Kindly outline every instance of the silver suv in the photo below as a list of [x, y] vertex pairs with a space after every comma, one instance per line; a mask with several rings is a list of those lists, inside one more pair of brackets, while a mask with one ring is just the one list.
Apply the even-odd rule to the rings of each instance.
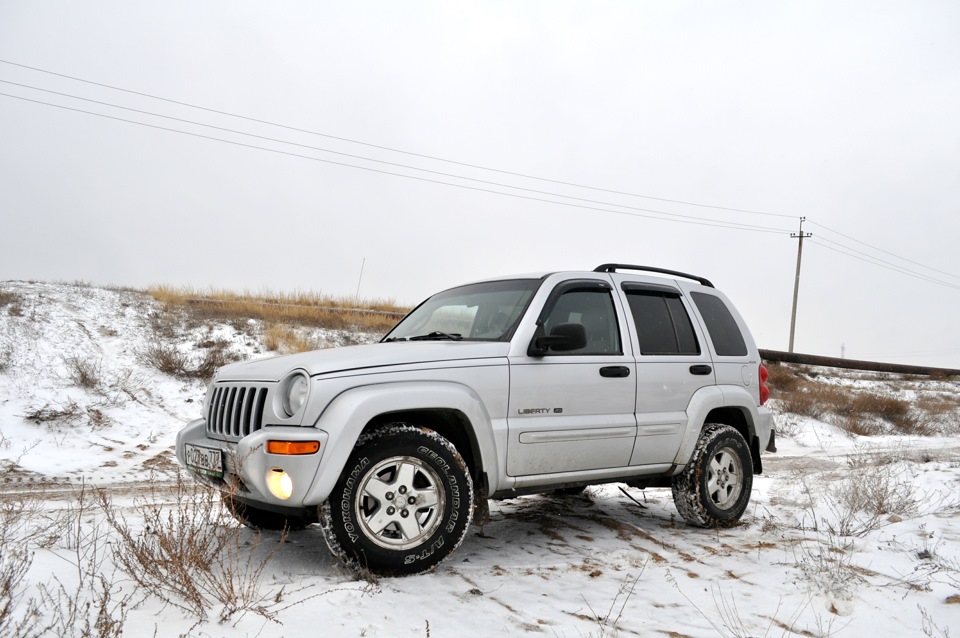
[[441, 291], [420, 304], [378, 343], [233, 364], [219, 370], [207, 394], [202, 417], [187, 424], [177, 436], [177, 459], [200, 480], [219, 488], [235, 517], [251, 527], [278, 529], [320, 524], [333, 554], [382, 574], [412, 574], [431, 569], [458, 548], [472, 519], [486, 516], [488, 500], [620, 481], [638, 487], [671, 487], [678, 512], [691, 525], [729, 527], [739, 520], [749, 501], [753, 474], [761, 472], [760, 448], [775, 451], [765, 371], [747, 327], [729, 300], [702, 277], [656, 268], [606, 263], [591, 272], [563, 272], [498, 278]]

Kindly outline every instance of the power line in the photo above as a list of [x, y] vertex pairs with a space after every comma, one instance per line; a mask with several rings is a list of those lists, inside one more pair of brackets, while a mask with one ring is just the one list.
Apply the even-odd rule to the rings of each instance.
[[960, 279], [960, 276], [951, 273], [927, 266], [923, 264], [897, 255], [891, 252], [862, 241], [853, 237], [827, 227], [812, 220], [808, 222], [830, 232], [880, 252], [931, 271], [940, 274], [946, 275], [953, 278]]
[[1, 59], [0, 63], [6, 64], [75, 81], [188, 107], [209, 112], [294, 131], [383, 150], [461, 166], [556, 184], [614, 194], [725, 211], [793, 219], [797, 216], [770, 212], [719, 206], [646, 195], [597, 187], [510, 171], [424, 154], [309, 130], [202, 106], [81, 78]]
[[882, 259], [834, 241], [820, 237], [820, 240], [828, 243], [861, 256], [879, 265], [888, 267], [894, 270], [933, 282], [955, 287], [955, 284], [941, 281], [923, 273], [918, 272]]
[[[0, 96], [3, 96], [28, 102], [132, 124], [238, 146], [350, 168], [469, 190], [494, 194], [521, 199], [602, 212], [670, 222], [756, 232], [783, 234], [789, 232], [780, 229], [725, 222], [718, 220], [710, 220], [712, 223], [615, 210], [568, 202], [564, 202], [454, 183], [346, 163], [230, 140], [132, 120], [62, 105], [55, 104], [0, 92]], [[661, 215], [676, 215], [659, 211], [648, 211]]]
[[[209, 124], [115, 104], [1, 79], [2, 83], [123, 110], [254, 138], [351, 158], [411, 170], [419, 171], [435, 175], [539, 194], [606, 206], [610, 206], [680, 218], [709, 222], [718, 222], [746, 229], [775, 230], [767, 227], [753, 225], [643, 208], [621, 204], [578, 197], [507, 184], [449, 173], [337, 151], [330, 149], [299, 143]], [[59, 106], [44, 102], [39, 103], [51, 106]], [[79, 110], [85, 113], [95, 113]]]
[[[886, 263], [869, 257], [865, 258], [838, 248], [834, 248], [814, 239], [809, 239], [810, 242], [824, 248], [870, 264], [938, 285], [957, 290], [960, 290], [960, 286], [938, 280], [895, 266]], [[830, 240], [821, 240], [825, 242]], [[851, 250], [847, 247], [842, 247]]]

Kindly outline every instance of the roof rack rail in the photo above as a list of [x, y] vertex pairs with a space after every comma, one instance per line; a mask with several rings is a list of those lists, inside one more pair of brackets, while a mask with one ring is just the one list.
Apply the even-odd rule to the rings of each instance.
[[682, 277], [696, 281], [705, 286], [715, 288], [712, 282], [705, 278], [682, 272], [660, 268], [626, 264], [609, 263], [603, 264], [594, 269], [594, 272], [607, 272], [612, 273], [618, 270], [631, 270], [651, 272]]

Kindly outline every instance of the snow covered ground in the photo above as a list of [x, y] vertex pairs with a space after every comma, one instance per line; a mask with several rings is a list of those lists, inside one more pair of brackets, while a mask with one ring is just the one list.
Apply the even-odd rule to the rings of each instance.
[[[668, 490], [595, 487], [578, 496], [530, 496], [492, 503], [490, 523], [472, 528], [460, 550], [433, 573], [409, 578], [361, 578], [340, 566], [328, 554], [318, 528], [287, 536], [235, 528], [203, 494], [179, 484], [172, 446], [179, 426], [200, 414], [204, 382], [174, 378], [144, 365], [143, 353], [165, 338], [196, 362], [214, 347], [232, 357], [264, 356], [256, 323], [206, 326], [180, 320], [171, 334], [160, 307], [142, 293], [78, 285], [2, 282], [0, 292], [0, 636], [56, 635], [257, 636], [474, 636], [532, 634], [555, 636], [960, 636], [960, 440], [955, 437], [853, 436], [827, 423], [787, 414], [779, 415], [779, 453], [764, 456], [764, 474], [755, 478], [753, 500], [741, 526], [723, 531], [692, 529], [678, 519]], [[184, 543], [194, 529], [228, 538], [213, 573], [221, 584], [248, 585], [241, 598], [209, 595], [200, 614], [177, 594], [138, 586], [123, 565], [145, 546], [170, 533]], [[939, 396], [959, 401], [960, 383], [951, 380], [902, 382], [822, 370], [833, 382], [863, 388], [866, 384], [911, 397], [933, 382]]]

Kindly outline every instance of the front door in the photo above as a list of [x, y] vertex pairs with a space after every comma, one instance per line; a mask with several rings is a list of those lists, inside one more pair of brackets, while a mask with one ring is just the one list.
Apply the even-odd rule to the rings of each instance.
[[622, 335], [626, 333], [626, 326], [609, 284], [598, 279], [561, 283], [549, 299], [541, 317], [544, 334], [549, 334], [552, 327], [564, 323], [578, 323], [584, 326], [587, 342], [584, 347], [568, 352], [548, 352], [543, 356], [520, 355], [510, 359], [509, 437], [506, 472], [512, 476], [551, 474], [628, 466], [637, 431], [634, 412], [636, 397], [636, 365], [633, 356], [624, 353]]

